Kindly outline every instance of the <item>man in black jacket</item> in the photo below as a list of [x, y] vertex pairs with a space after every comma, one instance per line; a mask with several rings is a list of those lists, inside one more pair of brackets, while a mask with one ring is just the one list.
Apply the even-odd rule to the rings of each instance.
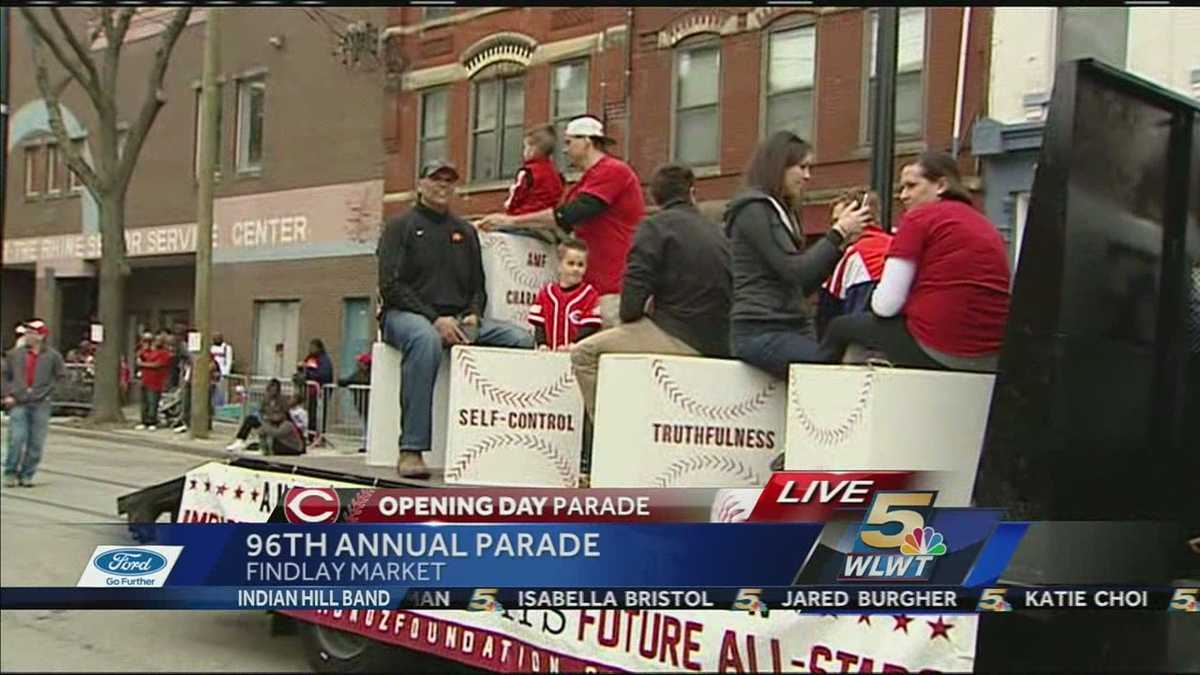
[[672, 164], [660, 168], [651, 180], [651, 195], [662, 210], [639, 224], [626, 264], [620, 307], [621, 325], [599, 333], [578, 343], [572, 350], [573, 369], [589, 416], [594, 416], [596, 381], [600, 355], [607, 353], [648, 353], [723, 357], [729, 355], [729, 317], [732, 293], [728, 242], [717, 226], [703, 218], [695, 204], [694, 174], [688, 166]]
[[421, 454], [431, 449], [432, 397], [443, 349], [458, 344], [533, 348], [532, 334], [513, 324], [482, 318], [486, 302], [480, 245], [475, 228], [449, 211], [449, 202], [460, 174], [448, 162], [434, 161], [423, 167], [419, 177], [417, 204], [408, 212], [387, 221], [377, 249], [382, 316], [381, 327], [384, 341], [402, 351], [401, 396], [402, 432], [399, 442], [400, 455], [397, 470], [402, 476], [416, 478], [430, 476]]

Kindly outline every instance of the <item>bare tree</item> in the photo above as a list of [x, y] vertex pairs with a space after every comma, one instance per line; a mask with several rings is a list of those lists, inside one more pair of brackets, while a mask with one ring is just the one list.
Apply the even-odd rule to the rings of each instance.
[[[50, 127], [64, 159], [98, 203], [101, 238], [99, 317], [107, 332], [97, 357], [93, 419], [100, 422], [123, 421], [119, 390], [119, 369], [125, 300], [125, 282], [130, 272], [125, 249], [125, 206], [128, 187], [145, 139], [166, 99], [163, 83], [173, 49], [189, 18], [191, 8], [178, 9], [163, 17], [164, 25], [158, 40], [153, 62], [146, 76], [148, 85], [123, 147], [118, 147], [119, 106], [117, 81], [124, 39], [138, 11], [134, 8], [102, 8], [93, 10], [95, 22], [89, 36], [79, 37], [58, 6], [39, 10], [25, 6], [18, 8], [31, 30], [36, 81], [47, 108]], [[72, 143], [64, 124], [60, 96], [71, 83], [81, 87], [94, 114], [95, 126], [89, 131], [96, 141], [90, 166]], [[52, 82], [47, 50], [62, 77]], [[93, 49], [97, 37], [104, 40], [103, 46]]]

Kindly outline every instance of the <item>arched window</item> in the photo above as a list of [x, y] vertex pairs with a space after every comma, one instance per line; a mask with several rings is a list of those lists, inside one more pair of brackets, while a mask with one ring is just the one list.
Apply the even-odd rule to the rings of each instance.
[[524, 124], [524, 106], [525, 88], [524, 67], [517, 63], [501, 62], [487, 67], [473, 79], [471, 115], [471, 166], [470, 177], [472, 182], [499, 181], [516, 173], [522, 162], [522, 140]]

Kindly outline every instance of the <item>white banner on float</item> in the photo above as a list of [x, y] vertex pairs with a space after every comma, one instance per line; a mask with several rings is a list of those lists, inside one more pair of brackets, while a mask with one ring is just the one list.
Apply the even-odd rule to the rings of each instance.
[[578, 487], [583, 421], [583, 405], [567, 353], [480, 347], [454, 347], [451, 362], [448, 446], [444, 482], [511, 487]]
[[656, 355], [609, 354], [601, 358], [598, 382], [591, 482], [592, 487], [761, 487], [769, 478], [771, 461], [783, 451], [785, 422], [785, 383], [736, 360]]
[[218, 462], [211, 462], [188, 471], [184, 478], [184, 486], [178, 512], [178, 523], [266, 523], [276, 506], [291, 487], [313, 487], [362, 488], [368, 486], [300, 475], [257, 471]]
[[[372, 349], [372, 370], [367, 427], [367, 451], [366, 464], [372, 466], [395, 466], [399, 458], [399, 440], [402, 429], [401, 400], [401, 386], [402, 356], [400, 351], [383, 342], [375, 342]], [[446, 432], [449, 397], [449, 351], [445, 350], [441, 361], [433, 394], [431, 448], [424, 458], [427, 465], [432, 469], [439, 469], [445, 465], [446, 449]]]
[[786, 469], [806, 471], [845, 470], [907, 470], [939, 472], [920, 476], [914, 488], [938, 489], [938, 507], [969, 506], [990, 405], [995, 375], [864, 366], [792, 365], [790, 369], [787, 411]]
[[489, 318], [511, 322], [533, 331], [527, 320], [528, 311], [541, 287], [557, 279], [558, 261], [556, 247], [534, 236], [500, 233], [479, 232], [488, 305], [483, 313]]

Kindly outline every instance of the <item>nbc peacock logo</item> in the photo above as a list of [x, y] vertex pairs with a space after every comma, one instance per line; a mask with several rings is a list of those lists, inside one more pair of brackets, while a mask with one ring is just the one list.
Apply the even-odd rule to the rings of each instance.
[[939, 556], [946, 553], [947, 548], [943, 541], [943, 535], [931, 527], [915, 528], [906, 535], [899, 551], [904, 555], [915, 556], [920, 555]]

